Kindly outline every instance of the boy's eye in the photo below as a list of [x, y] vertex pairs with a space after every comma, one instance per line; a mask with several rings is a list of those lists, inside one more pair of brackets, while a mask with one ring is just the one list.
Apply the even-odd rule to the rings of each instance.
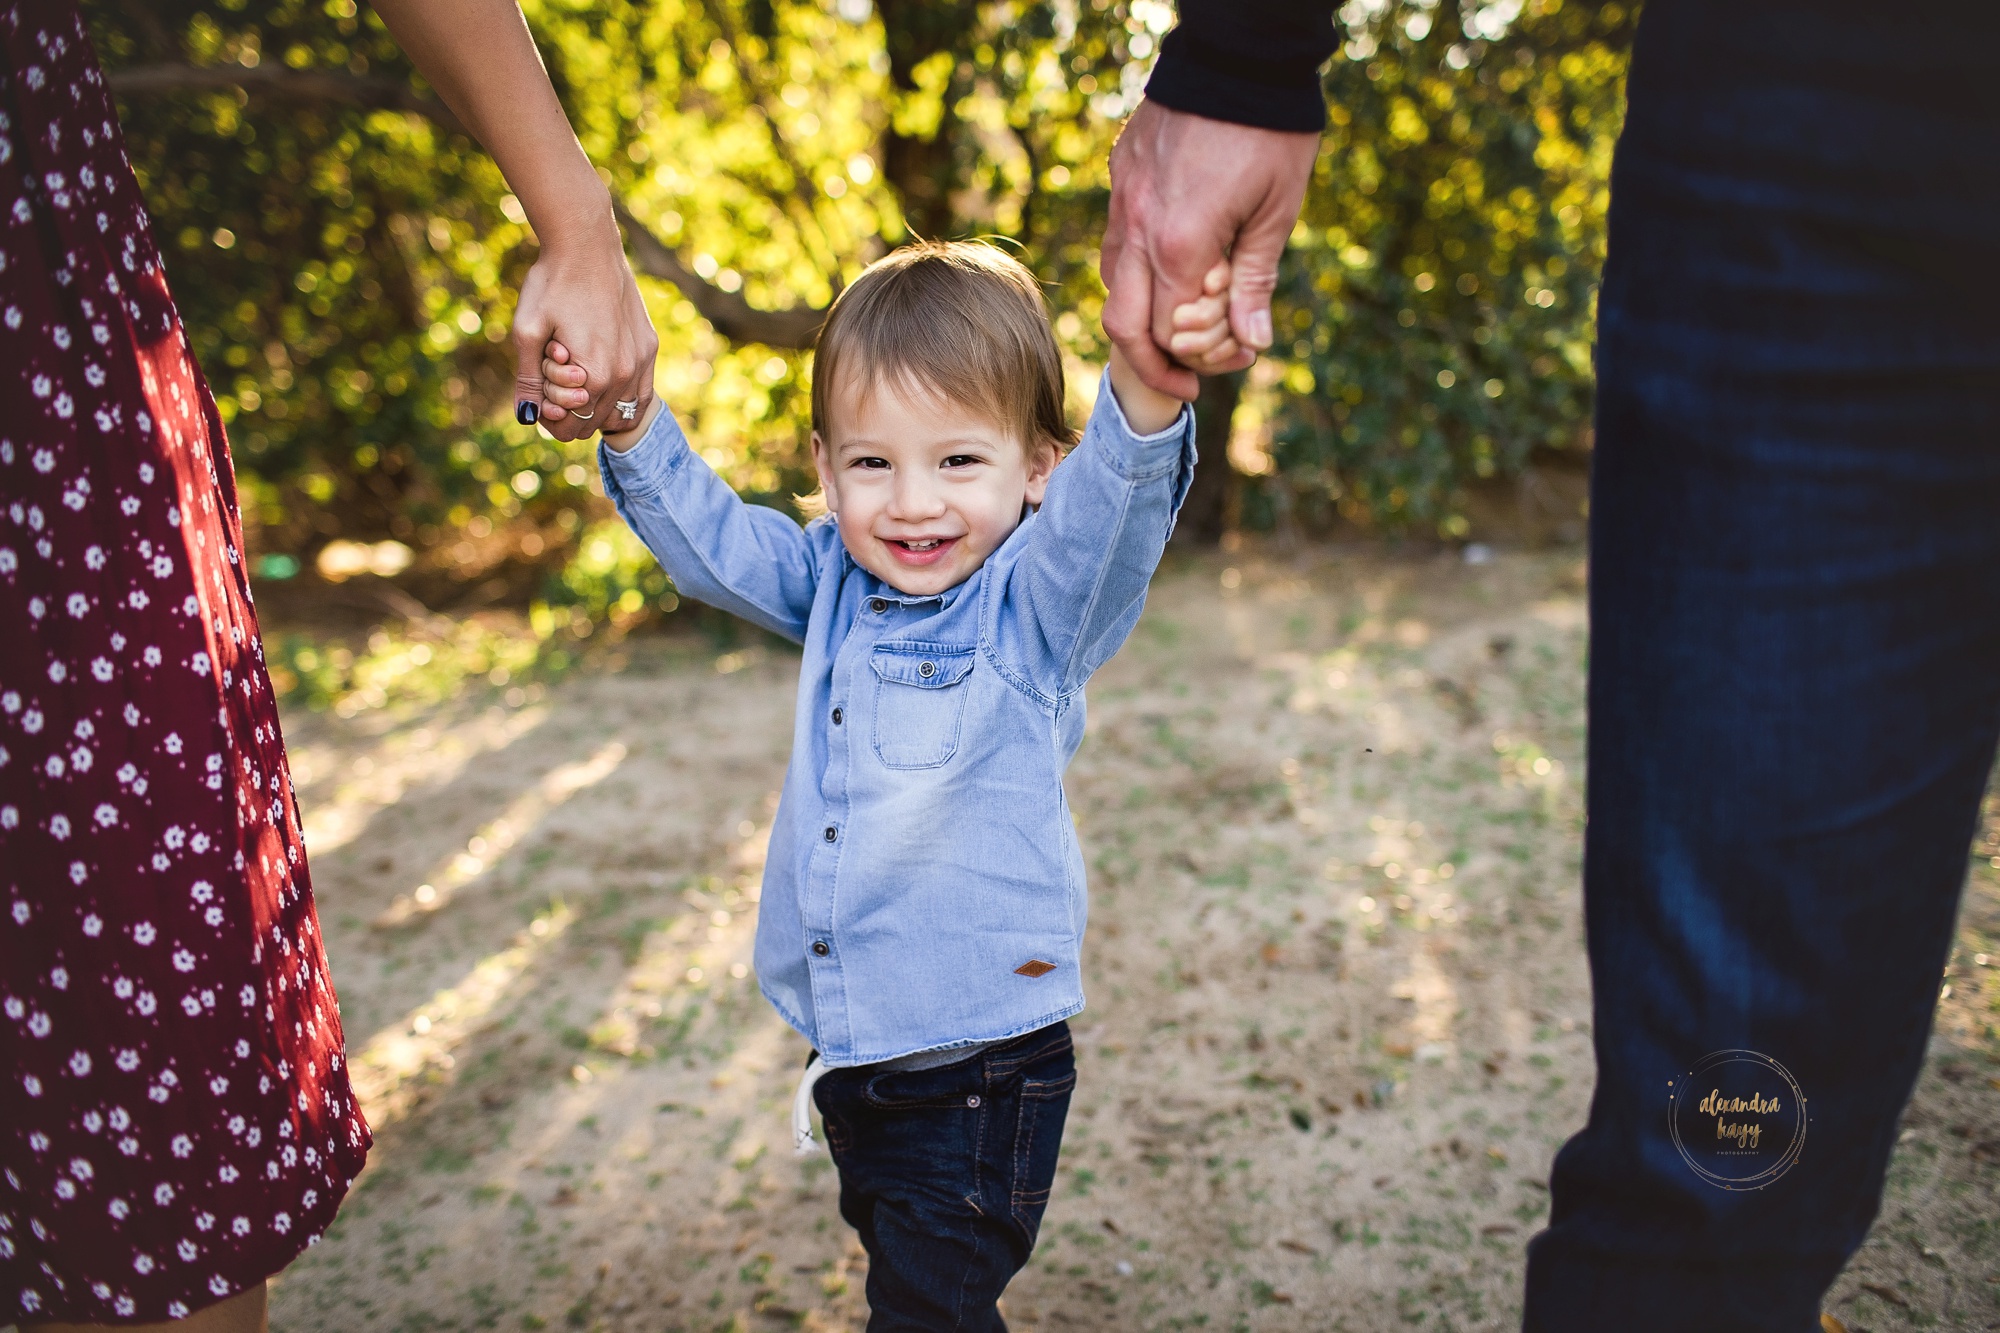
[[981, 464], [986, 460], [976, 456], [968, 455], [953, 455], [947, 457], [943, 462], [944, 468], [959, 468]]
[[887, 470], [890, 466], [887, 460], [879, 457], [868, 456], [856, 458], [851, 461], [850, 466], [858, 468], [877, 470]]

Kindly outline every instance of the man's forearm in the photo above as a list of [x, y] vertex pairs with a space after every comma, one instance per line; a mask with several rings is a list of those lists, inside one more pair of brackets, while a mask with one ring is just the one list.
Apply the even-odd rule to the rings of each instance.
[[1325, 110], [1317, 69], [1339, 47], [1331, 0], [1180, 0], [1178, 25], [1168, 34], [1146, 91], [1148, 98], [1174, 110], [1272, 130], [1318, 133], [1325, 125]]

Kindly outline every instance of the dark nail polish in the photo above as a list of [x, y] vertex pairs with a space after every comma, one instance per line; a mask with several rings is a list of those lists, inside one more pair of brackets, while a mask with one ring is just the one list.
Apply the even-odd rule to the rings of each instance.
[[523, 425], [535, 425], [538, 421], [540, 413], [538, 403], [524, 400], [517, 403], [516, 414], [517, 421]]

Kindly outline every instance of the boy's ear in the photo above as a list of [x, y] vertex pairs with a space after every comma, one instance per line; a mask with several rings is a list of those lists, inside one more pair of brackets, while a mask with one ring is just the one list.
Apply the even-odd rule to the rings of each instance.
[[812, 457], [826, 511], [830, 514], [837, 514], [837, 495], [832, 475], [833, 471], [830, 448], [818, 430], [811, 433], [810, 441]]
[[1038, 507], [1042, 504], [1051, 475], [1060, 458], [1060, 451], [1052, 440], [1042, 439], [1032, 449], [1029, 456], [1026, 492], [1025, 498], [1028, 504]]

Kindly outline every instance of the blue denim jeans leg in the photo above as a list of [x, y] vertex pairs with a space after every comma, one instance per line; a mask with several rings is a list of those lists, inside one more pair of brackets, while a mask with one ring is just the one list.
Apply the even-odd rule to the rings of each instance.
[[[2000, 7], [1983, 0], [1900, 7], [1844, 0], [1652, 0], [1641, 25], [1613, 179], [1609, 254], [1600, 303], [1598, 434], [1592, 489], [1590, 720], [1585, 892], [1599, 1074], [1587, 1127], [1557, 1157], [1550, 1226], [1530, 1247], [1525, 1325], [1534, 1332], [1812, 1333], [1821, 1299], [1874, 1220], [1900, 1113], [1919, 1070], [2000, 721], [2000, 324], [2000, 83], [1982, 71], [2000, 39]], [[1758, 1189], [1725, 1189], [1695, 1173], [1668, 1132], [1668, 1087], [1712, 1051], [1757, 1050], [1792, 1071], [1811, 1117], [1796, 1166]]]
[[1005, 1333], [996, 1301], [1031, 1253], [1052, 1186], [1067, 1112], [1077, 1077], [1069, 1025], [1061, 1022], [933, 1070], [896, 1072], [868, 1066], [830, 1070], [813, 1089], [839, 1176], [841, 1215], [855, 1228], [871, 1260], [865, 1291], [871, 1310], [867, 1333]]

